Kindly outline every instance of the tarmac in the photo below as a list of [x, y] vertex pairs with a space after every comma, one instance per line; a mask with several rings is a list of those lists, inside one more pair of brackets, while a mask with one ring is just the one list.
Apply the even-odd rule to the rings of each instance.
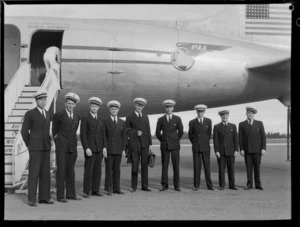
[[[215, 190], [211, 191], [206, 188], [203, 166], [201, 173], [201, 183], [199, 191], [193, 191], [193, 166], [191, 146], [188, 142], [181, 147], [180, 154], [180, 177], [182, 192], [175, 191], [173, 185], [173, 173], [171, 159], [169, 166], [169, 191], [159, 192], [161, 177], [161, 159], [159, 145], [153, 145], [153, 151], [156, 155], [156, 162], [154, 167], [149, 169], [149, 185], [151, 192], [141, 191], [140, 176], [136, 193], [130, 193], [131, 177], [131, 165], [126, 163], [126, 157], [121, 160], [121, 190], [126, 194], [122, 195], [115, 194], [108, 196], [104, 190], [104, 183], [105, 165], [102, 161], [101, 192], [104, 196], [98, 197], [84, 198], [80, 201], [68, 201], [68, 203], [58, 203], [54, 192], [51, 196], [55, 203], [52, 205], [40, 204], [36, 207], [27, 206], [27, 194], [4, 194], [4, 220], [123, 220], [127, 221], [146, 220], [291, 220], [291, 161], [286, 161], [287, 155], [287, 148], [285, 144], [277, 143], [267, 145], [267, 153], [262, 157], [261, 170], [261, 179], [264, 190], [253, 189], [249, 190], [243, 189], [246, 184], [246, 170], [243, 156], [237, 155], [235, 163], [235, 180], [238, 191], [228, 189], [228, 179], [226, 170], [226, 186], [224, 191], [218, 190], [218, 168], [216, 158], [212, 148], [211, 155], [211, 176]], [[79, 147], [75, 170], [76, 176], [76, 187], [78, 196], [82, 198], [84, 157], [82, 148]], [[51, 181], [54, 190], [55, 183]]]

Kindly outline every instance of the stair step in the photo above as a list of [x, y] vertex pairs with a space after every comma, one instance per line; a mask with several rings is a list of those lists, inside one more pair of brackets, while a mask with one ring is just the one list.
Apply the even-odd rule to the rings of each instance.
[[15, 130], [19, 130], [20, 127], [21, 129], [22, 122], [6, 122], [5, 125], [5, 130], [11, 130], [9, 129]]
[[28, 109], [32, 107], [33, 103], [34, 102], [28, 102], [24, 103], [16, 102], [15, 105], [15, 109]]
[[5, 173], [9, 173], [13, 171], [13, 165], [8, 163], [6, 164], [5, 165]]
[[7, 121], [8, 122], [23, 122], [24, 116], [22, 115], [9, 115]]
[[[11, 154], [13, 149], [12, 145], [11, 147], [5, 147], [4, 152], [6, 154]], [[5, 156], [5, 161], [7, 159]], [[10, 158], [11, 158], [11, 157], [10, 156]]]
[[34, 98], [30, 96], [19, 96], [18, 98], [18, 102], [23, 102], [21, 103], [26, 102], [33, 102], [34, 100]]
[[6, 138], [4, 139], [5, 143], [5, 147], [10, 147], [11, 145], [11, 148], [14, 144], [15, 140], [14, 138]]
[[35, 92], [39, 90], [40, 88], [40, 86], [25, 86], [23, 90], [24, 91], [34, 91]]
[[13, 179], [13, 178], [12, 174], [6, 173], [5, 174], [5, 185], [12, 185]]
[[28, 96], [33, 97], [36, 92], [37, 91], [22, 91], [21, 94], [22, 98], [24, 96]]
[[30, 109], [12, 109], [11, 115], [25, 115], [25, 113]]
[[10, 137], [14, 138], [17, 134], [19, 130], [5, 130], [4, 135], [5, 138]]

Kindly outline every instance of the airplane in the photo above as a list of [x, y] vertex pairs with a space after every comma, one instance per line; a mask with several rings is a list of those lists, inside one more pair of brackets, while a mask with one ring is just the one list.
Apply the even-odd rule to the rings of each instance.
[[[51, 113], [64, 109], [64, 95], [70, 91], [79, 95], [80, 101], [74, 110], [81, 115], [87, 114], [89, 108], [88, 99], [94, 95], [102, 99], [104, 107], [108, 101], [115, 99], [121, 103], [120, 116], [124, 117], [133, 111], [133, 98], [142, 97], [147, 99], [146, 114], [162, 113], [162, 102], [166, 99], [176, 100], [176, 111], [192, 110], [195, 105], [202, 103], [210, 108], [273, 99], [277, 99], [290, 110], [291, 14], [288, 4], [274, 4], [244, 5], [240, 5], [204, 6], [197, 10], [197, 19], [189, 20], [171, 20], [105, 19], [70, 18], [60, 17], [4, 16], [4, 71], [5, 103], [5, 188], [14, 187], [21, 184], [22, 189], [26, 182], [26, 166], [28, 162], [28, 151], [19, 133], [25, 111], [34, 106], [33, 89], [47, 88]], [[61, 62], [59, 66], [59, 73], [47, 72], [42, 58], [45, 51], [49, 46], [57, 46], [61, 51]], [[100, 115], [107, 116], [109, 112], [100, 109]]]
[[[5, 25], [4, 29], [5, 39], [5, 84], [8, 84], [11, 78], [21, 62], [26, 60], [31, 63], [31, 85], [40, 85], [45, 77], [45, 68], [43, 60], [43, 54], [48, 46], [58, 46], [61, 50], [61, 88], [57, 101], [57, 111], [64, 109], [64, 95], [68, 92], [74, 92], [80, 96], [81, 100], [77, 107], [78, 113], [83, 114], [88, 110], [88, 98], [92, 96], [100, 97], [105, 104], [114, 98], [122, 103], [120, 115], [125, 116], [133, 110], [132, 101], [135, 97], [142, 97], [149, 101], [145, 110], [149, 115], [161, 112], [161, 102], [166, 99], [173, 99], [177, 102], [176, 111], [184, 111], [193, 109], [194, 104], [204, 103], [209, 107], [215, 107], [273, 99], [278, 99], [286, 106], [290, 106], [290, 31], [279, 33], [281, 29], [290, 30], [285, 28], [276, 28], [272, 31], [272, 24], [291, 23], [285, 18], [284, 22], [274, 22], [269, 17], [270, 22], [256, 22], [266, 24], [247, 34], [246, 29], [255, 25], [255, 17], [250, 23], [242, 13], [248, 5], [224, 5], [221, 11], [217, 12], [210, 16], [206, 14], [202, 17], [199, 11], [200, 20], [175, 22], [157, 21], [114, 20], [25, 17], [5, 17]], [[276, 4], [275, 9], [284, 6], [289, 12], [287, 4]], [[264, 28], [266, 33], [257, 34]], [[100, 111], [105, 115], [108, 111]], [[273, 5], [269, 4], [270, 11]], [[284, 13], [290, 16], [290, 12]], [[267, 40], [262, 42], [256, 40]]]

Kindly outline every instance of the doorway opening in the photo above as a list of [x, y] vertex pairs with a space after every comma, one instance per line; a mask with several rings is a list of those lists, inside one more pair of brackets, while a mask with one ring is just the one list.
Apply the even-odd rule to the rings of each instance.
[[44, 79], [46, 74], [46, 70], [43, 59], [43, 56], [45, 52], [48, 47], [55, 46], [59, 48], [61, 51], [63, 32], [65, 31], [51, 30], [52, 31], [46, 30], [40, 30], [36, 32], [32, 35], [32, 36], [30, 48], [30, 53], [29, 58], [31, 65], [31, 85], [36, 86], [40, 86], [42, 83]]
[[20, 65], [20, 32], [17, 26], [16, 26], [12, 24], [5, 24], [4, 27], [4, 79], [4, 86], [6, 87], [16, 72]]

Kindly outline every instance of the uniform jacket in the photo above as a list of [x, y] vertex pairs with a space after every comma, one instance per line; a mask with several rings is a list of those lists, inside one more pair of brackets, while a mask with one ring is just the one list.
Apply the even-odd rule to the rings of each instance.
[[246, 154], [247, 153], [261, 153], [261, 149], [266, 149], [266, 137], [264, 127], [262, 122], [261, 121], [253, 120], [253, 122], [252, 126], [249, 125], [247, 120], [244, 121], [239, 123], [239, 140], [240, 150], [244, 150]]
[[[147, 115], [146, 114], [142, 114], [142, 118], [141, 119], [137, 116], [135, 112], [126, 118], [126, 122], [127, 134], [129, 138], [129, 147], [133, 148], [138, 146], [138, 142], [140, 141], [142, 148], [146, 148], [150, 145], [152, 145], [152, 140], [150, 128], [149, 119]], [[138, 135], [138, 131], [142, 131], [144, 133], [139, 137]]]
[[222, 121], [221, 123], [215, 125], [214, 127], [213, 134], [214, 148], [215, 152], [219, 151], [221, 155], [232, 156], [234, 155], [234, 151], [238, 151], [238, 141], [237, 128], [235, 124], [229, 123], [225, 126]]
[[54, 114], [53, 119], [52, 132], [54, 138], [57, 134], [56, 140], [55, 138], [56, 151], [61, 152], [77, 152], [77, 139], [76, 134], [78, 127], [80, 119], [80, 116], [75, 113], [73, 113], [73, 120], [70, 119], [65, 109], [61, 111]]
[[46, 120], [45, 118], [38, 109], [37, 107], [30, 110], [25, 113], [24, 119], [21, 130], [21, 134], [25, 143], [29, 150], [36, 151], [42, 151], [47, 150], [48, 152], [51, 148], [50, 127], [50, 114], [46, 111], [45, 110], [46, 116]]
[[117, 123], [116, 125], [111, 118], [112, 117], [109, 117], [104, 121], [105, 127], [106, 142], [107, 154], [122, 154], [123, 149], [125, 152], [126, 144], [127, 140], [125, 123], [122, 119], [118, 118]]
[[211, 119], [207, 118], [205, 118], [204, 116], [202, 126], [199, 122], [197, 117], [189, 122], [189, 130], [188, 132], [189, 138], [192, 144], [192, 151], [195, 152], [195, 151], [200, 152], [209, 152], [210, 150], [210, 142], [212, 130], [212, 124]]
[[159, 118], [157, 122], [156, 131], [156, 136], [159, 140], [161, 143], [161, 147], [160, 145], [161, 150], [165, 150], [180, 149], [180, 140], [183, 134], [183, 125], [180, 117], [173, 114], [172, 113], [172, 118], [170, 122], [167, 121], [167, 116], [165, 115]]
[[92, 113], [88, 113], [88, 115], [84, 117], [81, 118], [80, 137], [83, 148], [85, 151], [88, 147], [92, 152], [100, 152], [102, 153], [104, 147], [106, 147], [106, 140], [104, 123], [102, 119], [98, 114], [97, 116], [97, 120], [90, 114]]

